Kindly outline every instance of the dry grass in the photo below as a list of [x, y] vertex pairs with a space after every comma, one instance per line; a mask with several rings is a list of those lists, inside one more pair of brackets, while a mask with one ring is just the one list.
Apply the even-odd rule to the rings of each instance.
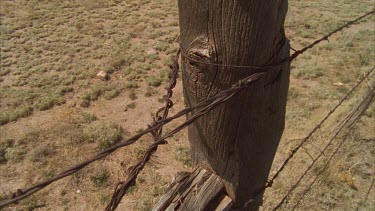
[[[179, 33], [178, 25], [177, 2], [170, 0], [98, 0], [70, 1], [2, 0], [0, 8], [0, 41], [0, 200], [11, 191], [50, 178], [57, 173], [107, 147], [145, 127], [151, 120], [150, 116], [164, 102], [161, 98], [168, 74], [167, 65], [170, 55], [177, 51], [174, 43]], [[335, 36], [330, 40], [307, 52], [292, 64], [291, 86], [288, 98], [286, 130], [273, 168], [276, 169], [287, 153], [296, 143], [286, 141], [304, 136], [320, 119], [375, 63], [374, 16]], [[342, 210], [347, 209], [374, 210], [373, 192], [365, 204], [363, 199], [374, 174], [374, 131], [375, 105], [372, 105], [353, 136], [344, 146], [333, 162], [320, 178], [317, 185], [305, 198], [298, 210]], [[123, 150], [58, 183], [10, 209], [32, 210], [37, 208], [59, 210], [99, 210], [106, 205], [116, 182], [125, 178], [127, 170], [142, 154], [152, 142], [148, 135], [140, 143]], [[286, 32], [292, 46], [298, 49], [343, 23], [373, 9], [373, 0], [358, 1], [336, 0], [301, 1], [291, 0], [286, 25]], [[186, 131], [170, 140], [170, 144], [162, 147], [138, 179], [137, 183], [120, 206], [124, 210], [149, 210], [171, 181], [176, 171], [190, 168]], [[294, 180], [311, 159], [305, 152], [301, 152], [283, 174], [272, 189], [266, 192], [265, 209], [271, 208], [290, 186]], [[306, 148], [311, 155], [318, 153], [329, 131], [327, 126]], [[176, 110], [183, 107], [180, 83], [175, 94]], [[101, 70], [109, 74], [109, 81], [101, 81], [95, 76]], [[310, 175], [308, 180], [317, 174], [324, 164], [324, 158]], [[302, 190], [298, 190], [290, 201], [291, 204]], [[344, 83], [341, 87], [333, 86], [338, 82]], [[345, 106], [349, 111], [353, 103]]]

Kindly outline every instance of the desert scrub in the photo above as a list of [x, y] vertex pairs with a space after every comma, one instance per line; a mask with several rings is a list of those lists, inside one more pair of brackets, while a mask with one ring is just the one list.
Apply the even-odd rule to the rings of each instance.
[[89, 125], [84, 128], [83, 133], [80, 138], [81, 142], [92, 143], [96, 142], [96, 147], [98, 151], [103, 150], [109, 147], [114, 145], [121, 139], [122, 135], [122, 130], [121, 126], [118, 125], [113, 123], [102, 123], [98, 122], [98, 123], [93, 125]]

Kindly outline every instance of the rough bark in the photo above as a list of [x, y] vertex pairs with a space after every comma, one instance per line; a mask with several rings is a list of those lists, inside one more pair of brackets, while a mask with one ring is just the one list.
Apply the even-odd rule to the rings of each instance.
[[[284, 128], [285, 110], [289, 80], [289, 63], [273, 68], [265, 76], [255, 84], [238, 94], [232, 99], [201, 118], [189, 127], [189, 140], [192, 151], [192, 158], [194, 163], [218, 175], [222, 178], [227, 192], [234, 202], [234, 207], [242, 207], [266, 182], [275, 153]], [[227, 65], [264, 65], [278, 62], [289, 57], [289, 44], [285, 37], [284, 30], [284, 22], [287, 11], [287, 0], [204, 0], [179, 0], [180, 36], [181, 47], [185, 54], [194, 59], [205, 62]], [[188, 106], [192, 106], [208, 97], [228, 88], [237, 81], [257, 71], [251, 68], [237, 68], [198, 64], [183, 57], [183, 81], [185, 102]], [[257, 210], [262, 201], [262, 193], [258, 199], [244, 210]]]

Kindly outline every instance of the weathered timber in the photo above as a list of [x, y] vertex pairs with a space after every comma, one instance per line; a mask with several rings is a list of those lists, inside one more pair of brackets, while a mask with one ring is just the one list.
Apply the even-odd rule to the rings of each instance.
[[[179, 0], [180, 36], [181, 47], [183, 52], [182, 62], [184, 95], [186, 104], [192, 106], [212, 95], [229, 88], [237, 81], [258, 71], [254, 68], [241, 68], [232, 66], [260, 66], [273, 64], [289, 58], [289, 45], [284, 32], [284, 22], [287, 11], [287, 0], [205, 0]], [[235, 96], [229, 101], [219, 106], [189, 126], [188, 133], [192, 154], [193, 163], [217, 175], [222, 179], [227, 193], [234, 202], [233, 208], [240, 210], [257, 210], [262, 202], [263, 192], [247, 208], [241, 208], [260, 189], [265, 185], [276, 150], [284, 128], [286, 100], [289, 82], [289, 64], [284, 64], [267, 70], [267, 74], [255, 84]], [[218, 65], [201, 64], [204, 62]]]
[[192, 173], [184, 172], [177, 175], [175, 181], [153, 209], [153, 211], [165, 211], [163, 210], [172, 211], [176, 210], [183, 211], [188, 211], [195, 210], [193, 211], [208, 210], [216, 210], [217, 206], [221, 210], [225, 210], [230, 208], [232, 202], [226, 195], [224, 191], [224, 186], [219, 177], [201, 168], [196, 168]]

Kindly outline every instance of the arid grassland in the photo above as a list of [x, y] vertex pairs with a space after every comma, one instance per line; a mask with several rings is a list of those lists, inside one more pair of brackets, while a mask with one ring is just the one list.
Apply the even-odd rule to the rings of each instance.
[[[0, 197], [2, 201], [18, 188], [25, 188], [49, 178], [104, 149], [145, 129], [152, 119], [152, 115], [163, 105], [164, 88], [167, 84], [170, 58], [177, 50], [179, 31], [177, 0], [0, 0]], [[297, 144], [299, 139], [303, 138], [375, 64], [375, 16], [370, 16], [307, 52], [292, 63], [291, 80], [287, 108], [286, 127], [273, 167], [274, 173]], [[375, 174], [375, 107], [373, 103], [327, 168], [323, 168], [338, 142], [333, 144], [292, 194], [283, 210], [291, 210], [304, 190], [313, 179], [319, 175], [317, 181], [295, 210], [375, 210], [375, 187], [369, 190]], [[152, 141], [152, 136], [146, 136], [136, 144], [121, 150], [74, 175], [64, 179], [16, 205], [12, 205], [4, 210], [103, 210], [108, 203], [116, 183], [126, 179], [128, 170], [143, 154]], [[371, 0], [290, 0], [286, 26], [286, 33], [293, 49], [300, 49], [346, 22], [374, 9], [375, 2]], [[183, 131], [168, 140], [168, 144], [161, 147], [138, 178], [136, 186], [130, 190], [121, 203], [119, 210], [150, 210], [167, 188], [178, 171], [187, 171], [191, 169], [187, 133]], [[264, 210], [271, 210], [311, 162], [323, 149], [338, 122], [351, 110], [367, 87], [366, 83], [329, 120], [293, 159], [270, 190], [265, 191]], [[184, 108], [181, 83], [178, 82], [173, 99], [175, 103], [172, 113]], [[169, 131], [182, 120], [178, 120], [165, 128]], [[101, 70], [107, 75], [105, 79], [96, 76]]]

